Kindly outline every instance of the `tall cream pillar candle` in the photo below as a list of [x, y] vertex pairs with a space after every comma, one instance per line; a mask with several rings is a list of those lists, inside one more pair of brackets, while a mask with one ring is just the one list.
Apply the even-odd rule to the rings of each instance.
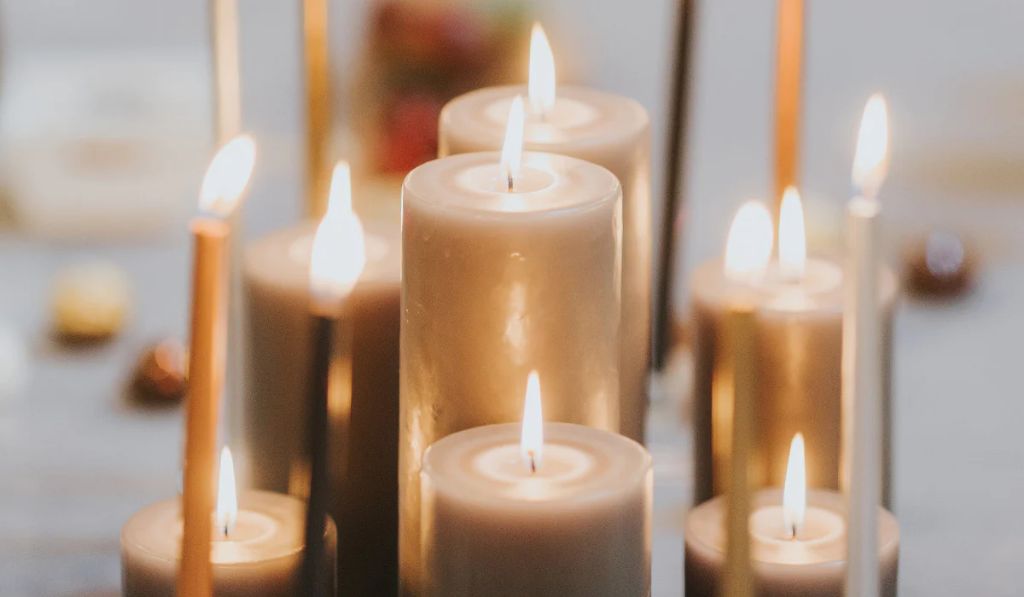
[[881, 319], [878, 287], [882, 261], [881, 256], [880, 210], [876, 195], [886, 173], [888, 133], [887, 112], [884, 99], [877, 94], [870, 98], [864, 110], [854, 164], [853, 181], [861, 194], [850, 201], [847, 210], [847, 265], [846, 308], [844, 314], [843, 354], [844, 488], [848, 496], [850, 534], [848, 540], [850, 564], [846, 581], [847, 595], [862, 597], [877, 595], [877, 569], [873, 564], [877, 557], [877, 528], [873, 523], [877, 504], [881, 501], [882, 439], [880, 430], [883, 410], [882, 403]]
[[[363, 274], [347, 300], [337, 328], [345, 331], [335, 372], [344, 377], [351, 375], [351, 393], [339, 392], [330, 397], [331, 441], [335, 442], [331, 513], [344, 540], [339, 547], [339, 586], [348, 595], [392, 596], [397, 591], [398, 361], [401, 248], [398, 222], [385, 221], [381, 216], [364, 218], [367, 263]], [[309, 223], [275, 232], [248, 245], [245, 256], [244, 289], [248, 304], [247, 355], [248, 399], [245, 408], [245, 439], [253, 461], [252, 480], [255, 487], [304, 495], [307, 475], [303, 429], [308, 372], [311, 365], [308, 272], [315, 224]], [[349, 387], [343, 378], [339, 386]]]
[[507, 187], [508, 171], [500, 166], [498, 153], [473, 153], [439, 159], [420, 166], [406, 177], [403, 192], [403, 279], [401, 345], [400, 526], [401, 591], [417, 595], [421, 566], [419, 559], [420, 470], [422, 453], [435, 441], [451, 433], [481, 425], [519, 420], [526, 373], [534, 368], [546, 382], [546, 414], [550, 420], [579, 423], [610, 430], [618, 430], [618, 338], [621, 241], [621, 192], [614, 175], [599, 166], [569, 157], [525, 152], [511, 192]]
[[[790, 440], [796, 432], [803, 431], [816, 453], [808, 465], [808, 482], [815, 487], [838, 489], [841, 447], [841, 363], [843, 291], [843, 271], [836, 261], [820, 257], [796, 259], [792, 234], [803, 241], [802, 220], [797, 227], [788, 218], [780, 222], [779, 260], [772, 263], [772, 223], [767, 210], [762, 205], [744, 231], [739, 214], [730, 235], [725, 259], [708, 261], [695, 271], [692, 282], [695, 341], [694, 421], [695, 429], [695, 501], [699, 503], [723, 492], [728, 474], [732, 396], [729, 356], [725, 351], [725, 315], [728, 305], [740, 298], [753, 300], [757, 341], [758, 386], [756, 390], [756, 437], [750, 467], [752, 487], [779, 486], [784, 478]], [[892, 348], [890, 331], [895, 282], [890, 272], [885, 273], [880, 301], [882, 332], [879, 355], [884, 380], [881, 398], [885, 414], [881, 435], [885, 443], [889, 441], [891, 422], [888, 415], [888, 369]], [[783, 209], [792, 218], [798, 210]], [[883, 473], [888, 488], [889, 468]]]
[[[649, 119], [643, 107], [633, 100], [587, 88], [566, 86], [555, 88], [553, 61], [546, 40], [540, 43], [535, 29], [529, 88], [530, 107], [526, 116], [525, 143], [526, 149], [567, 155], [595, 163], [608, 169], [619, 179], [623, 194], [622, 281], [622, 319], [620, 363], [620, 431], [629, 437], [642, 442], [648, 397], [647, 385], [650, 362], [651, 326], [651, 249], [650, 146]], [[528, 91], [523, 85], [482, 89], [460, 96], [445, 105], [440, 117], [439, 143], [441, 156], [501, 148], [506, 113], [513, 98]]]
[[426, 596], [641, 597], [650, 595], [652, 480], [650, 455], [639, 444], [617, 434], [572, 424], [547, 423], [543, 430], [543, 446], [533, 471], [521, 452], [521, 424], [515, 423], [480, 427], [450, 435], [431, 446], [423, 460], [423, 553]]

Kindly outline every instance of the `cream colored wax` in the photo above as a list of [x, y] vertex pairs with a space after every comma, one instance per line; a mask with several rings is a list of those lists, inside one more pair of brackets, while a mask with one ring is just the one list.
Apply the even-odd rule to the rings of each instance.
[[[330, 510], [344, 539], [339, 548], [340, 591], [347, 595], [386, 596], [397, 592], [397, 522], [398, 362], [400, 250], [397, 221], [390, 227], [378, 219], [365, 221], [367, 263], [361, 279], [348, 298], [338, 326], [342, 356], [334, 367], [329, 412], [331, 419], [332, 502]], [[244, 286], [248, 307], [248, 339], [247, 400], [244, 409], [246, 440], [254, 487], [305, 495], [308, 474], [305, 462], [305, 421], [306, 389], [311, 366], [311, 322], [308, 272], [314, 224], [305, 224], [271, 234], [250, 244], [245, 255]]]
[[[301, 593], [300, 572], [304, 551], [304, 527], [305, 503], [286, 495], [258, 491], [240, 493], [237, 522], [225, 536], [222, 529], [215, 528], [211, 548], [214, 597], [291, 597]], [[121, 536], [122, 590], [124, 597], [174, 597], [176, 593], [176, 580], [180, 565], [182, 526], [180, 500], [176, 498], [151, 505], [135, 514], [124, 526]], [[325, 535], [325, 565], [332, 571], [326, 576], [331, 579], [329, 595], [333, 596], [335, 588], [335, 554], [337, 535], [333, 522], [328, 520]]]
[[[633, 100], [583, 87], [560, 86], [551, 109], [543, 116], [535, 110], [527, 112], [524, 135], [526, 149], [567, 155], [595, 163], [609, 169], [619, 180], [623, 191], [622, 284], [622, 318], [620, 364], [620, 432], [638, 441], [643, 441], [651, 340], [651, 224], [649, 119], [643, 107]], [[441, 113], [439, 134], [440, 156], [500, 149], [510, 102], [518, 94], [527, 95], [525, 86], [507, 86], [483, 89], [460, 96], [447, 104]]]
[[432, 597], [466, 596], [597, 597], [645, 597], [650, 594], [652, 482], [650, 456], [642, 446], [620, 435], [577, 425], [550, 423], [545, 425], [543, 448], [534, 472], [520, 451], [520, 423], [480, 427], [450, 435], [434, 444], [425, 454], [422, 474], [423, 498], [422, 554], [424, 563], [425, 595]]
[[[754, 495], [753, 508], [750, 519], [752, 568], [756, 597], [843, 597], [846, 566], [846, 514], [842, 495], [833, 491], [809, 490], [806, 516], [802, 527], [794, 538], [784, 523], [781, 492], [777, 490], [761, 490]], [[726, 500], [721, 496], [690, 510], [685, 523], [685, 593], [687, 597], [719, 597], [725, 557], [726, 536], [725, 532]], [[879, 572], [879, 597], [895, 597], [897, 590], [899, 531], [895, 518], [883, 508], [878, 508]]]
[[[808, 259], [802, 280], [786, 280], [774, 264], [760, 281], [739, 282], [727, 278], [721, 260], [708, 261], [695, 271], [692, 281], [695, 345], [694, 423], [695, 427], [695, 503], [722, 493], [728, 474], [732, 397], [728, 354], [724, 354], [724, 314], [729, 304], [741, 297], [756, 304], [758, 385], [756, 390], [755, 439], [750, 478], [755, 487], [779, 486], [784, 482], [790, 442], [794, 434], [802, 431], [816, 452], [807, 462], [807, 481], [810, 486], [839, 489], [841, 427], [842, 270], [836, 262], [824, 259]], [[888, 367], [891, 360], [891, 318], [895, 283], [887, 275], [884, 311], [885, 330], [882, 360], [885, 364], [884, 404], [886, 415], [883, 436], [887, 464], [890, 432]]]
[[420, 468], [423, 451], [435, 441], [454, 432], [482, 425], [520, 420], [524, 385], [529, 370], [536, 369], [545, 383], [545, 417], [550, 420], [573, 422], [611, 430], [618, 430], [618, 343], [621, 240], [621, 193], [615, 177], [603, 168], [574, 158], [530, 152], [524, 154], [522, 171], [510, 193], [496, 153], [463, 154], [428, 162], [409, 173], [403, 188], [403, 281], [401, 344], [400, 543], [401, 590], [406, 594], [418, 594], [420, 572], [419, 549]]

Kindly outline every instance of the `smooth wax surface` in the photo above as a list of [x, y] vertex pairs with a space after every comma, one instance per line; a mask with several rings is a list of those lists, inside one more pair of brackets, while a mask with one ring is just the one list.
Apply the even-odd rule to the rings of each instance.
[[534, 369], [540, 375], [545, 419], [585, 424], [603, 429], [618, 430], [618, 338], [620, 307], [621, 195], [617, 180], [604, 168], [568, 157], [527, 152], [515, 192], [507, 192], [497, 153], [462, 154], [426, 163], [408, 174], [403, 191], [403, 259], [400, 474], [400, 561], [403, 592], [416, 594], [419, 580], [420, 469], [423, 451], [439, 438], [475, 426], [521, 420], [527, 374]]
[[545, 445], [536, 472], [532, 472], [519, 451], [520, 423], [480, 427], [450, 435], [434, 444], [425, 455], [423, 469], [423, 553], [426, 596], [445, 596], [647, 596], [650, 589], [651, 512], [652, 477], [650, 456], [639, 444], [616, 434], [576, 425], [552, 423], [545, 425]]
[[[553, 108], [545, 116], [527, 111], [524, 135], [526, 149], [576, 157], [605, 167], [619, 179], [623, 195], [622, 321], [620, 363], [621, 402], [620, 411], [620, 432], [641, 442], [647, 403], [647, 381], [650, 361], [651, 293], [651, 258], [650, 139], [648, 115], [642, 106], [630, 99], [582, 87], [559, 86]], [[440, 156], [501, 149], [510, 105], [515, 95], [527, 95], [526, 86], [506, 86], [481, 89], [458, 97], [447, 104], [441, 113], [439, 134]]]
[[[211, 548], [214, 597], [290, 597], [300, 593], [299, 573], [304, 551], [304, 503], [292, 497], [268, 492], [250, 491], [239, 494], [238, 521], [225, 538], [222, 530], [214, 529]], [[124, 526], [121, 534], [122, 590], [125, 597], [174, 597], [180, 561], [182, 527], [180, 501], [176, 498], [151, 505], [135, 514]], [[325, 536], [325, 566], [330, 567], [330, 595], [334, 594], [336, 533], [333, 522], [328, 520]]]
[[[341, 353], [334, 371], [341, 391], [333, 392], [328, 404], [331, 421], [332, 501], [330, 511], [344, 540], [339, 547], [339, 587], [348, 595], [386, 596], [396, 593], [397, 560], [398, 372], [400, 245], [397, 222], [390, 225], [379, 219], [365, 220], [367, 264], [362, 277], [347, 300], [337, 328]], [[311, 365], [311, 329], [308, 268], [315, 225], [303, 224], [260, 238], [248, 246], [245, 255], [244, 288], [248, 306], [248, 362], [246, 382], [248, 398], [244, 406], [246, 441], [255, 487], [303, 495], [307, 478], [304, 431], [307, 380]]]
[[[757, 433], [751, 470], [754, 487], [780, 486], [784, 483], [790, 443], [795, 433], [804, 433], [808, 449], [807, 478], [809, 486], [839, 489], [841, 430], [842, 270], [836, 262], [825, 259], [809, 259], [803, 281], [785, 281], [774, 264], [761, 282], [745, 283], [732, 281], [725, 274], [720, 260], [709, 261], [695, 271], [692, 282], [695, 341], [694, 411], [696, 476], [695, 499], [697, 503], [723, 492], [729, 459], [732, 395], [729, 356], [725, 352], [723, 316], [730, 303], [739, 299], [753, 301], [756, 306], [758, 380], [756, 422]], [[885, 330], [883, 347], [885, 424], [883, 433], [885, 462], [890, 463], [889, 373], [892, 341], [890, 332], [895, 283], [887, 271], [884, 300]], [[888, 487], [889, 469], [883, 474]]]
[[[782, 495], [780, 490], [762, 490], [755, 493], [750, 521], [751, 548], [755, 593], [758, 597], [843, 597], [847, 532], [843, 497], [838, 492], [815, 490], [808, 491], [808, 506], [805, 523], [794, 539], [783, 524]], [[725, 529], [726, 501], [722, 496], [693, 508], [687, 516], [684, 534], [686, 543], [685, 562], [686, 597], [714, 597], [718, 595], [725, 559], [726, 537]], [[893, 515], [883, 508], [878, 508], [880, 597], [896, 596], [899, 543], [899, 527]]]

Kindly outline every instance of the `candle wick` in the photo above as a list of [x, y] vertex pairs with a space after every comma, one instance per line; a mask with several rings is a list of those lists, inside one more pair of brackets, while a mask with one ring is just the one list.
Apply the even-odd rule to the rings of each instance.
[[510, 192], [514, 190], [514, 181], [513, 177], [511, 173], [509, 173], [507, 177], [507, 190]]
[[791, 528], [791, 540], [795, 540], [797, 536], [797, 528], [796, 524], [793, 524]]
[[536, 463], [535, 456], [533, 451], [529, 451], [530, 466], [531, 474], [535, 474], [536, 472]]
[[229, 526], [226, 522], [223, 528], [223, 535], [226, 539], [227, 538], [229, 534]]

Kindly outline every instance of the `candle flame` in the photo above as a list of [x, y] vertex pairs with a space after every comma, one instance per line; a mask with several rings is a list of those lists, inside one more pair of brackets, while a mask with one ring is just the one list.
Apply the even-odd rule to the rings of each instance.
[[801, 433], [797, 433], [792, 440], [791, 444], [783, 493], [783, 520], [785, 531], [795, 539], [804, 523], [807, 499], [806, 495], [807, 491], [806, 478], [804, 439]]
[[743, 204], [735, 215], [729, 230], [725, 255], [725, 272], [727, 277], [736, 281], [749, 281], [762, 277], [771, 258], [773, 239], [773, 228], [769, 212], [760, 202], [751, 200]]
[[525, 462], [530, 467], [531, 472], [535, 472], [540, 463], [543, 449], [543, 420], [539, 377], [537, 371], [531, 371], [528, 377], [527, 389], [525, 395], [525, 401], [521, 435], [521, 454]]
[[871, 95], [865, 106], [860, 126], [852, 172], [852, 180], [862, 196], [869, 199], [876, 198], [878, 190], [884, 181], [888, 170], [888, 124], [887, 105], [883, 96], [878, 93]]
[[507, 181], [507, 190], [511, 192], [514, 188], [514, 181], [520, 174], [522, 159], [524, 127], [524, 109], [522, 97], [518, 95], [513, 101], [510, 108], [500, 162], [502, 175]]
[[221, 147], [210, 162], [204, 177], [200, 192], [199, 206], [202, 211], [223, 218], [231, 214], [247, 186], [254, 168], [256, 149], [254, 140], [250, 136], [243, 134], [233, 138]]
[[531, 108], [536, 114], [545, 115], [553, 108], [556, 96], [556, 74], [553, 53], [543, 27], [539, 23], [535, 22], [532, 27], [531, 36], [529, 66], [528, 95]]
[[233, 460], [230, 450], [226, 445], [221, 450], [219, 473], [219, 479], [215, 513], [216, 528], [222, 531], [224, 536], [228, 536], [237, 520], [238, 507], [236, 483]]
[[352, 290], [362, 272], [366, 261], [363, 229], [359, 219], [352, 209], [350, 168], [347, 162], [339, 161], [333, 172], [327, 211], [320, 223], [314, 237], [310, 265], [310, 284], [314, 301], [319, 307], [331, 310]]
[[805, 270], [807, 254], [806, 249], [806, 237], [803, 208], [799, 193], [795, 187], [789, 186], [785, 190], [780, 207], [778, 234], [779, 265], [782, 276], [787, 280], [797, 281], [803, 278]]

